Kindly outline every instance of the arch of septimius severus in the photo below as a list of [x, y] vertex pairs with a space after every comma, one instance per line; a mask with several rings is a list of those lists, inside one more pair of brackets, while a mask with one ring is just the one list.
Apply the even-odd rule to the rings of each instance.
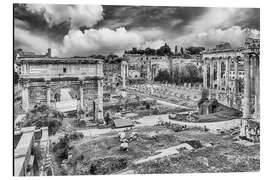
[[220, 44], [214, 49], [209, 50], [204, 52], [202, 57], [203, 59], [203, 84], [205, 89], [209, 89], [210, 96], [216, 98], [220, 102], [231, 107], [237, 108], [243, 112], [243, 118], [253, 118], [258, 120], [260, 117], [260, 70], [259, 66], [260, 60], [260, 40], [253, 38], [247, 38], [244, 47], [232, 49], [228, 43], [224, 43]]

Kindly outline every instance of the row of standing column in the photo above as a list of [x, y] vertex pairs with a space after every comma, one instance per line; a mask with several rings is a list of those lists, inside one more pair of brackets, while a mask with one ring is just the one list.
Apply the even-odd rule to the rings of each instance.
[[[222, 72], [221, 65], [224, 61], [225, 67], [225, 73], [224, 71], [225, 77], [225, 88], [224, 88], [227, 93], [226, 99], [227, 97], [226, 104], [231, 107], [235, 107], [238, 109], [240, 108], [239, 95], [239, 78], [238, 71], [239, 71], [238, 67], [239, 59], [237, 58], [234, 59], [234, 64], [235, 78], [233, 82], [234, 90], [230, 92], [230, 63], [231, 59], [229, 58], [220, 58], [218, 59], [211, 59], [209, 63], [210, 81], [210, 89], [215, 89], [214, 84], [214, 79], [215, 81], [214, 74], [214, 70], [216, 67], [217, 76], [216, 74], [216, 78], [217, 84], [216, 82], [217, 88], [215, 88], [219, 91], [220, 91], [224, 85], [222, 82]], [[205, 59], [204, 73], [205, 71], [204, 75], [204, 87], [208, 88], [208, 83], [207, 85], [208, 78], [208, 74], [207, 76], [208, 70], [208, 64], [206, 60]], [[216, 66], [213, 65], [216, 63]], [[218, 95], [219, 93], [215, 95], [217, 96]]]
[[[207, 60], [204, 60], [203, 73], [203, 78], [204, 88], [208, 89], [209, 88], [213, 89], [214, 87], [214, 61], [216, 60], [211, 59], [209, 63], [210, 67], [210, 87], [208, 87], [208, 64]], [[228, 92], [229, 88], [229, 81], [230, 81], [229, 77], [230, 67], [230, 62], [229, 64], [230, 59], [228, 58], [226, 58], [225, 67], [225, 88]], [[220, 90], [221, 90], [221, 85], [222, 87], [221, 80], [221, 61], [223, 60], [219, 59], [215, 62], [217, 62], [217, 89]], [[238, 66], [237, 67], [238, 69]]]

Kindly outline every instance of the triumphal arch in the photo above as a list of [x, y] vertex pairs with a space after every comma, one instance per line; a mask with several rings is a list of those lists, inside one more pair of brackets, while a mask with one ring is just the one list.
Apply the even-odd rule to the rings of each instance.
[[103, 120], [103, 61], [99, 59], [87, 58], [60, 58], [44, 57], [42, 58], [21, 58], [19, 62], [20, 66], [20, 83], [22, 99], [22, 106], [25, 111], [27, 111], [33, 107], [36, 103], [45, 103], [51, 107], [61, 109], [62, 111], [77, 110], [81, 110], [86, 113], [91, 112], [96, 120]]

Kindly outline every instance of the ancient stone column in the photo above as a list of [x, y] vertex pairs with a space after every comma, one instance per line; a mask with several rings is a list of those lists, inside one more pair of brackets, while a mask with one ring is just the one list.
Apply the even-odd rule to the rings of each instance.
[[214, 84], [213, 86], [214, 82], [214, 64], [213, 59], [211, 59], [210, 64], [210, 88], [213, 89], [213, 88]]
[[255, 117], [253, 117], [257, 120], [261, 119], [260, 118], [260, 66], [259, 68], [260, 64], [260, 60], [258, 55], [256, 58], [255, 67], [255, 87], [256, 85], [255, 90], [255, 114], [254, 112]]
[[204, 60], [203, 71], [203, 85], [206, 90], [207, 88], [207, 64], [206, 60]]
[[98, 121], [103, 122], [103, 80], [101, 79], [102, 80], [98, 80], [98, 94], [97, 99], [98, 97], [97, 104], [98, 102], [97, 107], [98, 109], [97, 110], [98, 114], [97, 115]]
[[81, 109], [84, 109], [83, 100], [84, 99], [83, 96], [84, 98], [83, 91], [83, 83], [84, 82], [80, 81], [80, 90], [79, 88], [80, 92], [80, 105]]
[[146, 77], [147, 75], [147, 80], [151, 80], [151, 76], [150, 63], [147, 63], [147, 73]]
[[235, 75], [234, 84], [234, 93], [233, 91], [234, 95], [234, 101], [235, 105], [237, 104], [239, 89], [239, 82], [238, 77], [239, 79], [238, 71], [239, 73], [238, 64], [238, 58], [235, 58], [234, 61], [234, 71]]
[[126, 77], [130, 76], [129, 75], [129, 68], [127, 63], [126, 65]]
[[126, 61], [123, 60], [121, 63], [121, 70], [122, 84], [122, 88], [125, 89], [126, 87], [126, 75], [125, 77], [126, 74], [125, 70], [126, 71], [125, 65], [126, 67]]
[[243, 118], [248, 118], [250, 115], [250, 59], [249, 55], [246, 54], [245, 57], [245, 63], [244, 67], [245, 69], [244, 86], [244, 95], [243, 112]]
[[238, 79], [239, 77], [238, 72], [239, 74], [238, 62], [238, 58], [235, 58], [235, 59], [234, 63], [235, 61], [234, 66], [235, 71], [234, 69], [235, 73], [235, 79]]
[[29, 87], [27, 82], [26, 84], [24, 84], [22, 91], [22, 108], [27, 112], [29, 109]]
[[47, 105], [50, 106], [51, 98], [51, 90], [49, 86], [47, 88]]
[[218, 83], [217, 84], [218, 90], [221, 90], [221, 59], [218, 59], [217, 64], [217, 81]]
[[112, 82], [114, 85], [115, 81], [115, 74], [112, 74]]
[[226, 61], [225, 66], [226, 64], [225, 73], [226, 80], [225, 83], [226, 81], [225, 87], [226, 91], [229, 91], [229, 80], [230, 76], [229, 78], [230, 66], [230, 59], [228, 58], [226, 58]]
[[250, 79], [251, 87], [250, 85], [251, 91], [251, 96], [253, 97], [254, 94], [255, 96], [255, 70], [256, 58], [255, 56], [251, 56], [250, 67]]

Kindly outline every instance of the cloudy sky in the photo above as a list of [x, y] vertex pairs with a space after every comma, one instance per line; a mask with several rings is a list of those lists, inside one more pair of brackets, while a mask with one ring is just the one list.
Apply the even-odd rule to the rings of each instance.
[[87, 56], [93, 54], [102, 54], [115, 53], [119, 55], [124, 51], [133, 47], [142, 48], [150, 47], [153, 48], [158, 48], [166, 42], [174, 49], [175, 45], [186, 47], [191, 46], [204, 46], [208, 48], [214, 47], [216, 43], [223, 41], [228, 41], [235, 47], [241, 46], [248, 28], [253, 33], [259, 34], [260, 28], [260, 10], [253, 8], [216, 8], [194, 7], [168, 7], [146, 6], [120, 6], [66, 5], [24, 4], [16, 4], [14, 7], [14, 42], [15, 48], [21, 48], [27, 51], [32, 51], [36, 53], [45, 53], [47, 48], [51, 47], [53, 56], [65, 57], [78, 55], [79, 56]]

